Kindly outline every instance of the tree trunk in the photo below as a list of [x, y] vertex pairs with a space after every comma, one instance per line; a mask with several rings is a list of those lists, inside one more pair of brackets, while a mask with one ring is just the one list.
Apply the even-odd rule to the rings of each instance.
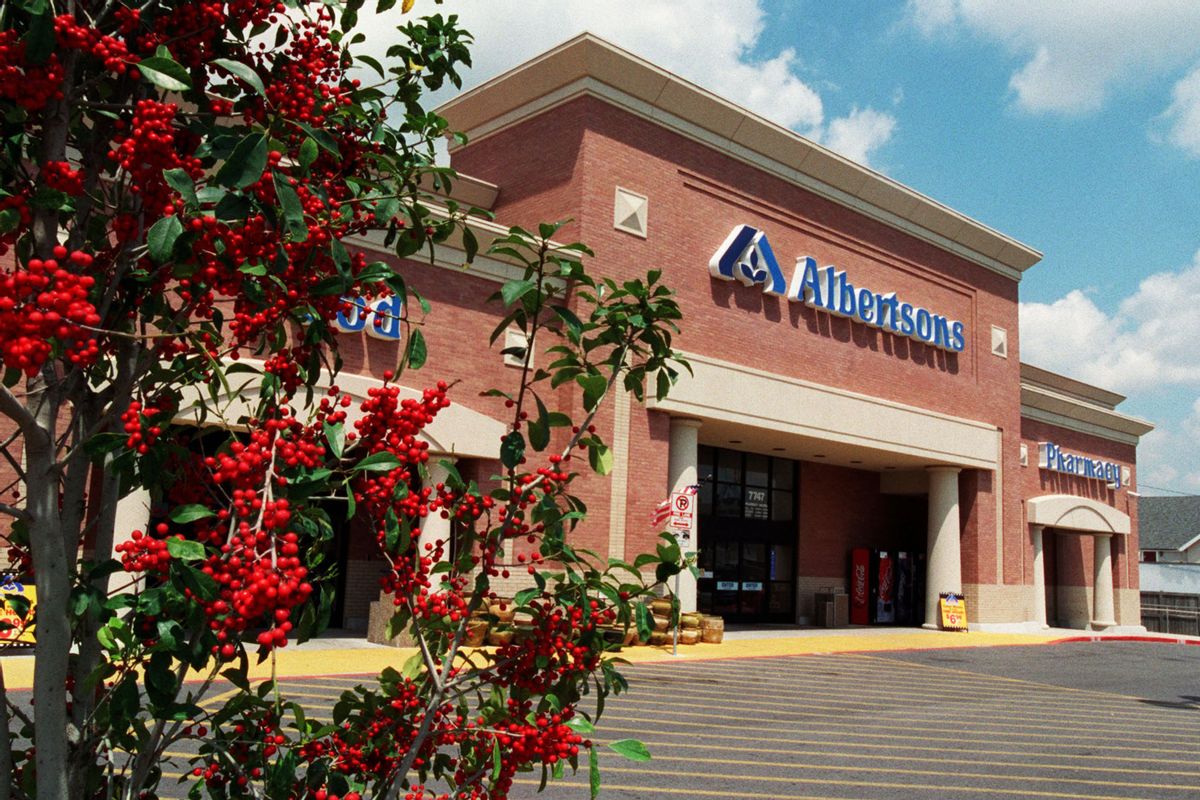
[[37, 599], [34, 683], [37, 800], [69, 800], [67, 769], [69, 761], [68, 720], [66, 705], [66, 687], [69, 665], [71, 634], [67, 610], [73, 554], [67, 554], [60, 524], [59, 483], [55, 461], [55, 428], [57, 420], [57, 403], [51, 401], [43, 379], [39, 376], [28, 380], [29, 404], [37, 423], [37, 435], [26, 434], [26, 499]]

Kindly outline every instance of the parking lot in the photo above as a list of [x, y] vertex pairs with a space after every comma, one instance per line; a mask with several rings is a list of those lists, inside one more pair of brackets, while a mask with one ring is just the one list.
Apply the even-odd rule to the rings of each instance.
[[[651, 748], [652, 761], [638, 764], [606, 752], [602, 757], [602, 797], [617, 800], [692, 797], [805, 799], [1015, 797], [1052, 798], [1200, 798], [1200, 646], [1103, 642], [1029, 647], [991, 647], [883, 653], [815, 655], [638, 664], [626, 668], [633, 690], [609, 704], [599, 728], [598, 741], [640, 737]], [[337, 695], [358, 680], [347, 676], [286, 680], [289, 691], [300, 693], [317, 716], [327, 713]], [[552, 785], [547, 796], [571, 800], [588, 796], [586, 768], [577, 776]], [[535, 798], [537, 779], [519, 780], [513, 798]]]

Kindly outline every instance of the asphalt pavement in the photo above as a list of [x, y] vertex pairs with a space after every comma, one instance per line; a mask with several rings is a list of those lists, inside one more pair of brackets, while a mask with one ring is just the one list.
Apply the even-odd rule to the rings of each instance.
[[[1200, 645], [1107, 641], [1029, 645], [946, 647], [946, 639], [927, 639], [935, 649], [880, 648], [869, 652], [813, 652], [811, 642], [794, 654], [744, 655], [765, 651], [743, 650], [743, 657], [659, 658], [625, 666], [632, 691], [609, 701], [594, 738], [601, 744], [624, 738], [641, 738], [653, 753], [650, 762], [634, 763], [601, 746], [602, 796], [605, 800], [677, 800], [682, 796], [788, 800], [1030, 798], [1200, 798]], [[341, 692], [371, 677], [339, 674], [341, 667], [321, 673], [281, 678], [283, 694], [304, 701], [312, 717], [327, 717]], [[553, 783], [541, 797], [569, 800], [588, 797], [587, 769]], [[538, 775], [520, 776], [512, 800], [537, 798]], [[166, 775], [181, 776], [190, 768], [185, 752], [172, 752]], [[189, 785], [166, 778], [164, 796], [184, 796]]]

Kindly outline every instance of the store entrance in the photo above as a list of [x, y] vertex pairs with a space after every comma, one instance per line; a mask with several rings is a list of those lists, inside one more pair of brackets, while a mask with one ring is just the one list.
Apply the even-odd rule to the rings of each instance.
[[698, 607], [701, 612], [719, 615], [731, 622], [793, 622], [795, 618], [795, 574], [797, 530], [796, 485], [798, 470], [795, 461], [756, 454], [702, 446], [699, 453], [700, 494], [699, 499], [700, 562], [701, 576], [698, 586]]

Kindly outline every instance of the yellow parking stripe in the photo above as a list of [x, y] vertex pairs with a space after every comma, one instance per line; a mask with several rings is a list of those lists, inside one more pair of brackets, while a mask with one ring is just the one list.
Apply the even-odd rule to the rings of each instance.
[[[906, 734], [913, 731], [932, 732], [944, 739], [949, 738], [952, 732], [943, 727], [931, 728], [906, 727], [879, 733], [862, 732], [854, 723], [840, 723], [846, 730], [814, 731], [814, 727], [836, 728], [838, 723], [808, 722], [805, 731], [823, 734], [835, 734], [843, 738], [849, 737], [904, 740]], [[604, 720], [647, 723], [660, 726], [664, 723], [674, 726], [700, 728], [710, 730], [721, 728], [742, 729], [735, 726], [721, 724], [711, 720], [704, 722], [692, 722], [654, 717], [631, 716], [605, 713]], [[1074, 737], [1070, 743], [1096, 750], [1190, 754], [1195, 757], [1200, 753], [1200, 749], [1178, 749], [1159, 746], [1129, 747], [1088, 742], [1084, 744]], [[975, 743], [997, 743], [1011, 745], [1020, 744], [1020, 741], [996, 742], [994, 736], [1015, 736], [1016, 734], [998, 733], [988, 738], [974, 738], [953, 733], [953, 738], [956, 743], [968, 742]], [[1029, 746], [1045, 747], [1047, 743], [1030, 741]], [[925, 742], [930, 737], [921, 737], [918, 741]], [[661, 728], [657, 728], [659, 732], [668, 733]], [[1036, 738], [1053, 738], [1047, 735]]]
[[[913, 754], [893, 755], [859, 752], [862, 748], [891, 749], [906, 749], [899, 745], [884, 745], [873, 743], [854, 743], [854, 753], [842, 749], [830, 751], [798, 748], [784, 748], [747, 747], [725, 744], [706, 744], [691, 742], [668, 742], [643, 739], [643, 743], [654, 753], [653, 748], [679, 748], [799, 756], [811, 756], [860, 760], [899, 761], [912, 762]], [[1147, 767], [1133, 768], [1112, 767], [1092, 764], [1080, 765], [1058, 762], [1046, 763], [1025, 760], [1031, 754], [1021, 751], [955, 748], [955, 753], [1020, 756], [1022, 760], [994, 760], [938, 756], [940, 763], [959, 763], [969, 765], [1001, 766], [1034, 769], [1047, 769], [1141, 775], [1147, 775]], [[1136, 763], [1194, 763], [1190, 760], [1129, 759], [1105, 755], [1085, 755], [1075, 756], [1054, 752], [1054, 758], [1067, 758], [1128, 761]], [[1153, 774], [1200, 779], [1200, 771], [1170, 770], [1154, 767]], [[601, 725], [601, 733], [627, 732], [636, 734], [640, 729], [623, 729]], [[742, 736], [738, 737], [722, 736], [722, 740], [735, 738], [744, 741], [762, 741], [761, 737]], [[790, 740], [805, 745], [811, 745], [808, 740]], [[655, 753], [654, 759], [663, 758]]]

